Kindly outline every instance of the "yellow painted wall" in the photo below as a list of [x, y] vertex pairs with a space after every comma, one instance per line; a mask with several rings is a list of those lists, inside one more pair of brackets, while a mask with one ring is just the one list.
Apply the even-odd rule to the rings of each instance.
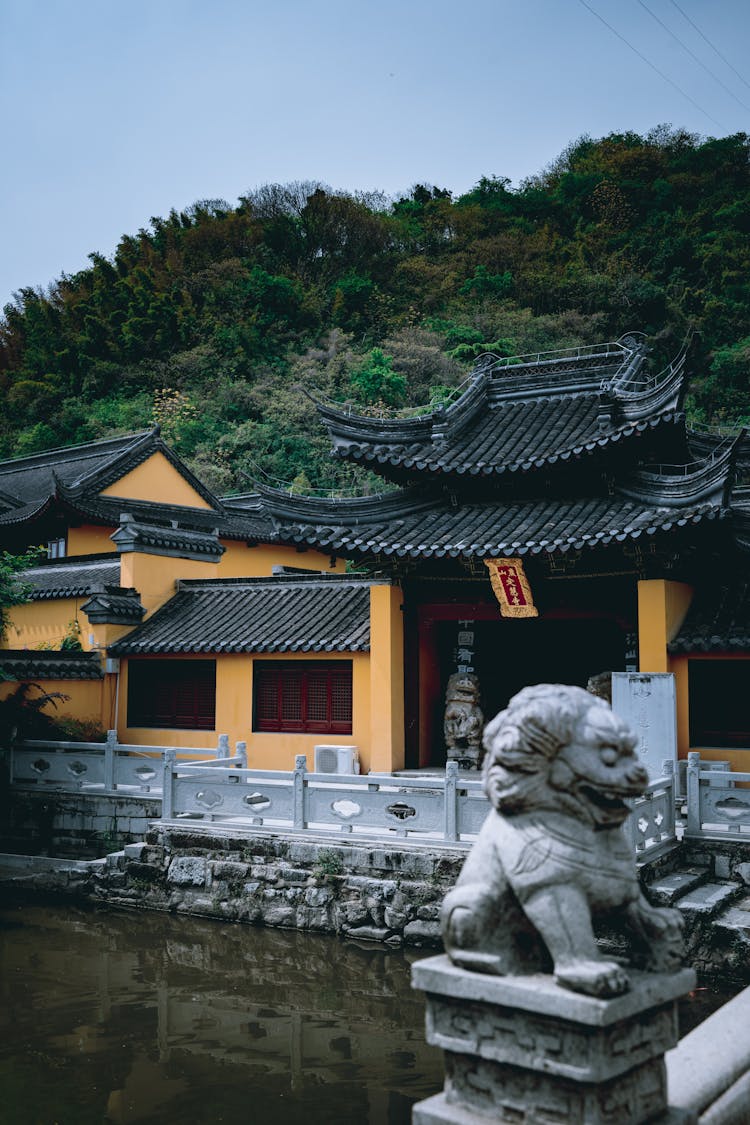
[[117, 529], [113, 526], [83, 525], [79, 527], [69, 527], [67, 534], [67, 556], [73, 556], [109, 552], [114, 552], [118, 549], [111, 539], [112, 533]]
[[84, 651], [98, 650], [102, 651], [132, 630], [133, 626], [118, 624], [92, 624], [80, 607], [88, 600], [86, 596], [76, 599], [48, 599], [14, 607], [10, 614], [10, 623], [4, 638], [0, 640], [0, 649], [4, 648], [37, 650], [51, 648], [58, 651], [67, 632], [69, 623], [77, 617], [80, 628], [78, 638]]
[[662, 579], [638, 581], [638, 619], [639, 671], [661, 673], [669, 671], [667, 645], [676, 635], [688, 611], [693, 594], [693, 588], [685, 584]]
[[745, 660], [750, 659], [746, 654], [708, 653], [680, 654], [671, 657], [669, 670], [676, 676], [678, 751], [680, 758], [686, 758], [689, 751], [698, 751], [703, 759], [714, 761], [729, 761], [733, 770], [746, 771], [750, 768], [750, 755], [747, 750], [726, 748], [715, 748], [690, 745], [689, 730], [689, 703], [688, 662], [699, 660]]
[[121, 586], [126, 587], [134, 587], [140, 594], [142, 603], [146, 611], [144, 620], [175, 594], [177, 579], [215, 579], [219, 577], [217, 563], [190, 560], [156, 555], [150, 555], [139, 552], [128, 552], [121, 555]]
[[[53, 717], [70, 716], [81, 720], [97, 722], [104, 729], [108, 728], [109, 701], [113, 702], [112, 685], [106, 683], [113, 677], [106, 677], [102, 680], [36, 680], [45, 691], [54, 692], [61, 692], [70, 697], [68, 701], [58, 701], [56, 708], [49, 704], [44, 712]], [[17, 689], [19, 683], [15, 681], [0, 682], [0, 699], [5, 699]], [[32, 698], [37, 697], [34, 692]]]
[[13, 607], [10, 613], [10, 623], [4, 639], [0, 643], [2, 648], [38, 649], [45, 647], [59, 649], [62, 641], [68, 631], [68, 624], [77, 617], [80, 625], [79, 639], [85, 651], [91, 647], [88, 635], [92, 630], [85, 615], [80, 611], [80, 607], [88, 598], [75, 598], [47, 599]]
[[343, 573], [346, 568], [345, 560], [337, 558], [334, 567], [330, 567], [330, 556], [313, 550], [299, 552], [293, 547], [260, 543], [254, 547], [249, 547], [243, 542], [234, 540], [222, 539], [220, 541], [226, 549], [218, 566], [218, 571], [215, 576], [222, 578], [271, 576], [273, 565], [281, 565], [311, 570], [329, 571], [333, 573]]
[[[216, 656], [217, 667], [216, 728], [213, 732], [127, 727], [127, 687], [129, 659], [121, 660], [119, 715], [119, 741], [140, 745], [154, 745], [213, 749], [217, 744], [219, 734], [228, 734], [232, 748], [239, 739], [248, 743], [248, 760], [250, 768], [292, 770], [296, 754], [306, 754], [308, 769], [313, 769], [313, 748], [316, 744], [327, 743], [358, 746], [362, 772], [371, 769], [370, 675], [368, 655], [363, 653], [281, 654], [277, 659], [290, 660], [351, 660], [353, 667], [353, 714], [352, 735], [295, 734], [252, 731], [253, 663], [255, 659], [265, 661], [275, 659], [270, 654], [220, 654]], [[185, 660], [210, 658], [210, 654], [180, 657]], [[173, 658], [166, 656], [152, 659]]]
[[103, 490], [100, 495], [110, 497], [120, 497], [167, 503], [195, 508], [210, 509], [211, 505], [201, 497], [173, 466], [162, 453], [158, 452]]
[[370, 587], [370, 692], [371, 706], [370, 769], [376, 772], [388, 772], [404, 767], [404, 654], [402, 591], [397, 586], [375, 585]]

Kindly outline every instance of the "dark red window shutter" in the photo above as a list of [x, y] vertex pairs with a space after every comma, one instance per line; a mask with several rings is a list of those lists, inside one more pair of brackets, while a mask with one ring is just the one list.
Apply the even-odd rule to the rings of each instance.
[[139, 660], [131, 657], [128, 674], [128, 725], [135, 727], [150, 727], [166, 729], [215, 729], [216, 665], [215, 660]]
[[254, 667], [254, 714], [253, 729], [260, 731], [274, 731], [352, 734], [352, 665], [350, 661], [257, 661]]

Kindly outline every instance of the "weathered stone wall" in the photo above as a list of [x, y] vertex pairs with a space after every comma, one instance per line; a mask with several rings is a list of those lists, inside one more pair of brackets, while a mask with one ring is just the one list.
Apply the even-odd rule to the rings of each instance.
[[46, 791], [40, 787], [39, 791], [23, 790], [14, 791], [7, 795], [0, 817], [0, 851], [82, 857], [87, 856], [96, 857], [123, 847], [127, 843], [144, 839], [150, 823], [161, 815], [161, 799], [146, 796], [93, 794]]
[[435, 948], [440, 946], [438, 915], [444, 893], [455, 881], [467, 852], [457, 848], [417, 848], [401, 841], [374, 845], [258, 835], [233, 836], [229, 831], [158, 826], [149, 833], [146, 842], [134, 844], [89, 865], [90, 874], [85, 894], [115, 906], [163, 910], [244, 923], [334, 933], [362, 939]]
[[[108, 855], [93, 862], [29, 864], [0, 862], [0, 878], [17, 886], [84, 896], [116, 906], [176, 912], [259, 925], [315, 930], [389, 943], [439, 948], [438, 913], [445, 892], [454, 884], [467, 851], [457, 846], [416, 844], [398, 837], [381, 843], [359, 842], [353, 837], [274, 836], [259, 829], [240, 833], [193, 821], [179, 827], [158, 824], [159, 802], [147, 797], [92, 797], [41, 792], [15, 795], [0, 841], [5, 851], [75, 856]], [[746, 983], [750, 981], [750, 841], [689, 842], [641, 869], [641, 877], [653, 902], [678, 907], [685, 918], [688, 960], [700, 973]], [[628, 954], [621, 938], [612, 944], [614, 952]]]

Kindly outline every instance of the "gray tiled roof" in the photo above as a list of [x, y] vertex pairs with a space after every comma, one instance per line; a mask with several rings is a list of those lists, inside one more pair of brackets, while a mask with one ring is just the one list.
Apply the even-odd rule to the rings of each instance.
[[145, 611], [137, 591], [133, 588], [123, 588], [116, 586], [107, 586], [102, 590], [93, 592], [81, 608], [92, 624], [106, 623], [125, 624], [138, 624], [144, 615]]
[[113, 655], [125, 655], [172, 652], [312, 652], [367, 651], [369, 647], [369, 582], [341, 576], [321, 574], [314, 576], [179, 582], [176, 595], [143, 624], [109, 649]]
[[219, 543], [215, 530], [207, 532], [169, 527], [135, 521], [129, 514], [121, 519], [120, 527], [111, 537], [122, 553], [140, 550], [155, 554], [218, 562], [224, 552], [224, 547]]
[[31, 599], [36, 600], [71, 597], [84, 597], [105, 586], [119, 586], [120, 578], [120, 558], [114, 551], [111, 555], [92, 557], [81, 556], [52, 561], [28, 569], [22, 572], [20, 577], [24, 584], [31, 587]]
[[5, 650], [0, 649], [0, 667], [6, 677], [15, 680], [66, 680], [102, 679], [103, 674], [99, 654], [95, 652], [42, 651], [9, 649]]
[[750, 650], [750, 578], [744, 577], [728, 585], [706, 587], [698, 592], [677, 635], [668, 647], [671, 653], [683, 653], [716, 651], [733, 652]]
[[122, 436], [76, 446], [51, 450], [21, 458], [0, 462], [0, 489], [26, 503], [54, 493], [57, 481], [72, 486], [83, 476], [100, 469], [146, 435], [142, 433]]
[[723, 518], [727, 513], [719, 501], [689, 503], [679, 507], [660, 506], [657, 502], [620, 495], [561, 499], [553, 497], [511, 502], [498, 499], [464, 500], [454, 505], [448, 497], [413, 490], [357, 501], [311, 501], [263, 489], [268, 508], [277, 522], [280, 539], [298, 542], [347, 556], [372, 555], [421, 558], [434, 557], [481, 557], [551, 553], [622, 542], [708, 520]]
[[418, 418], [376, 419], [356, 415], [319, 403], [318, 410], [330, 433], [336, 455], [362, 463], [385, 476], [401, 479], [423, 473], [486, 477], [519, 472], [580, 458], [644, 433], [661, 425], [683, 423], [682, 402], [685, 351], [658, 377], [645, 376], [645, 351], [639, 346], [631, 348], [619, 344], [572, 354], [520, 362], [489, 360], [477, 368], [471, 386], [449, 407]]
[[[220, 502], [187, 467], [161, 438], [159, 427], [148, 431], [65, 448], [52, 450], [0, 463], [0, 509], [5, 509], [5, 522], [18, 522], [23, 506], [38, 504], [54, 496], [74, 504], [81, 500], [85, 505], [99, 496], [101, 491], [141, 464], [156, 452], [162, 454], [190, 484], [204, 501], [209, 504], [214, 515], [222, 510]], [[114, 509], [123, 502], [113, 498]], [[179, 508], [182, 515], [186, 514], [186, 508]], [[35, 513], [30, 509], [26, 519]]]

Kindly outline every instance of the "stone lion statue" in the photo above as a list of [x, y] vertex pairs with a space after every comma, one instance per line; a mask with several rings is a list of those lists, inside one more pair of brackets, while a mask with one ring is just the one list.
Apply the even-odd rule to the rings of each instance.
[[478, 768], [481, 752], [484, 717], [479, 705], [480, 689], [478, 677], [471, 673], [455, 673], [450, 676], [446, 691], [446, 706], [444, 716], [444, 734], [448, 760], [456, 760], [470, 768]]
[[616, 915], [625, 922], [649, 969], [677, 969], [682, 955], [682, 918], [676, 910], [652, 907], [641, 892], [630, 847], [620, 827], [630, 812], [627, 801], [643, 792], [649, 777], [634, 752], [635, 737], [604, 701], [577, 687], [543, 684], [523, 689], [485, 728], [484, 786], [492, 807], [456, 884], [443, 901], [442, 923], [445, 948], [453, 962], [467, 969], [496, 974], [522, 974], [553, 970], [556, 982], [576, 991], [602, 997], [620, 994], [629, 988], [628, 974], [618, 961], [604, 958], [596, 943], [592, 918]]

